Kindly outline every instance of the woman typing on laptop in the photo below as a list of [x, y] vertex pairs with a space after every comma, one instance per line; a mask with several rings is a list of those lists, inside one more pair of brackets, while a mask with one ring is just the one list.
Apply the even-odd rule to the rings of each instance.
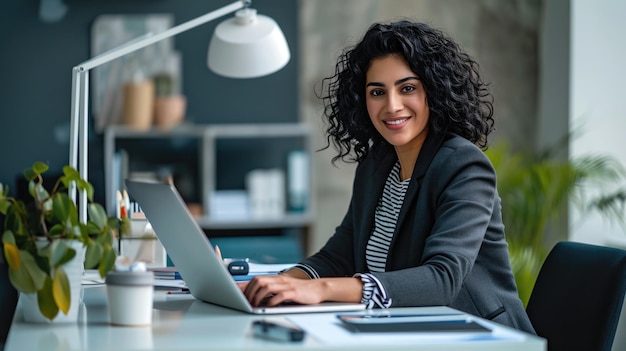
[[332, 162], [339, 160], [358, 162], [350, 205], [344, 218], [334, 234], [320, 251], [278, 276], [258, 276], [240, 288], [254, 307], [269, 295], [268, 306], [276, 305], [284, 301], [312, 304], [324, 301], [361, 302], [371, 308], [444, 305], [529, 332], [534, 332], [520, 300], [510, 266], [496, 185], [496, 173], [481, 149], [487, 148], [487, 137], [493, 129], [492, 94], [480, 77], [477, 63], [443, 33], [423, 24], [404, 21], [388, 24], [373, 24], [357, 46], [349, 48], [339, 57], [334, 75], [325, 79], [324, 98], [329, 147], [331, 143], [339, 150]]

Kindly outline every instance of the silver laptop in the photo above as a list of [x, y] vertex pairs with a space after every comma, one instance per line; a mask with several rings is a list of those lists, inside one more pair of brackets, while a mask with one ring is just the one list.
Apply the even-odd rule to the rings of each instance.
[[361, 310], [365, 308], [365, 304], [349, 303], [325, 302], [320, 304], [310, 305], [289, 304], [272, 307], [264, 306], [252, 307], [235, 281], [216, 254], [212, 245], [189, 211], [174, 185], [163, 183], [133, 180], [128, 179], [126, 183], [127, 189], [132, 197], [137, 201], [154, 229], [157, 236], [194, 297], [206, 302], [254, 314], [268, 314], [291, 313], [349, 311]]

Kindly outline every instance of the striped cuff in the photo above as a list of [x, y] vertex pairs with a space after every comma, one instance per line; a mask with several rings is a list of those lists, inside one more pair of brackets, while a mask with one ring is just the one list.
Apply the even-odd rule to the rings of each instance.
[[295, 268], [300, 270], [307, 274], [310, 279], [319, 279], [320, 277], [316, 270], [314, 269], [310, 266], [306, 264], [303, 264], [299, 263], [292, 267], [284, 270], [279, 273], [281, 273], [289, 269]]
[[391, 307], [392, 299], [388, 297], [386, 292], [379, 280], [373, 275], [368, 273], [364, 274], [358, 273], [352, 277], [356, 277], [360, 278], [363, 283], [363, 287], [361, 303], [367, 305], [367, 309], [378, 308], [387, 308]]

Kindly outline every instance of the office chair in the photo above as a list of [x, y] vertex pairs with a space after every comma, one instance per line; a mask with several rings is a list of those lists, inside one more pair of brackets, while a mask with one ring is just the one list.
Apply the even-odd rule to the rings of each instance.
[[547, 339], [548, 351], [568, 350], [611, 351], [619, 319], [626, 290], [626, 250], [574, 242], [564, 241], [556, 244], [549, 254], [541, 268], [526, 309], [529, 317], [538, 335]]

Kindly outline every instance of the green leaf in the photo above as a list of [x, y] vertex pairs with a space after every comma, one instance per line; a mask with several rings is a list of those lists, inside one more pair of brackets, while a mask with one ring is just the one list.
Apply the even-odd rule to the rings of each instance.
[[102, 244], [106, 244], [110, 246], [111, 246], [113, 242], [114, 234], [112, 227], [107, 227], [98, 237], [98, 241]]
[[15, 238], [13, 232], [10, 230], [6, 230], [3, 234], [2, 238], [2, 242], [5, 243], [10, 243], [15, 245]]
[[111, 270], [115, 266], [116, 255], [114, 251], [110, 245], [106, 245], [104, 248], [104, 252], [98, 268], [100, 276], [103, 278], [106, 276], [107, 272]]
[[84, 243], [86, 243], [89, 238], [88, 233], [88, 225], [79, 222], [73, 226], [72, 230], [72, 234], [76, 239], [80, 238], [80, 240]]
[[43, 316], [51, 320], [58, 314], [59, 308], [56, 303], [53, 295], [54, 287], [54, 283], [50, 277], [46, 277], [44, 285], [37, 293], [38, 306]]
[[52, 294], [54, 301], [58, 307], [66, 316], [69, 311], [71, 300], [71, 291], [69, 281], [67, 275], [62, 267], [57, 267], [54, 273], [54, 277], [52, 281]]
[[18, 236], [27, 234], [25, 228], [26, 224], [24, 218], [19, 214], [25, 212], [25, 209], [22, 203], [17, 203], [16, 206], [12, 206], [8, 209], [7, 214], [5, 218], [5, 229], [9, 229], [13, 231], [14, 235]]
[[1, 214], [5, 215], [7, 214], [7, 210], [10, 208], [11, 204], [11, 202], [5, 199], [0, 199], [0, 213], [3, 213]]
[[80, 191], [86, 191], [87, 197], [90, 202], [93, 201], [94, 190], [92, 185], [87, 181], [81, 178], [79, 172], [75, 169], [69, 166], [65, 166], [63, 169], [65, 175], [60, 179], [67, 188], [72, 181], [76, 184], [76, 188]]
[[120, 235], [122, 236], [126, 236], [130, 235], [132, 230], [132, 226], [130, 218], [126, 217], [122, 217], [120, 221]]
[[28, 293], [35, 292], [43, 287], [45, 280], [48, 276], [45, 272], [40, 269], [32, 255], [23, 250], [19, 251], [21, 263], [17, 270], [9, 269], [9, 275], [11, 282], [15, 288], [22, 292]]
[[94, 193], [94, 189], [92, 185], [86, 181], [85, 180], [81, 180], [77, 183], [79, 184], [79, 189], [84, 190], [86, 190], [88, 200], [91, 202], [93, 201]]
[[90, 241], [90, 242], [87, 246], [85, 256], [85, 262], [84, 264], [87, 269], [92, 269], [98, 264], [101, 259], [104, 249], [102, 245], [94, 241]]
[[50, 253], [49, 251], [44, 254], [40, 253], [39, 249], [35, 248], [32, 252], [37, 254], [34, 257], [35, 262], [41, 271], [48, 275], [51, 270], [50, 262], [49, 257], [50, 257]]
[[36, 161], [33, 165], [32, 170], [35, 172], [39, 174], [41, 174], [45, 172], [49, 169], [48, 165], [42, 162], [38, 161]]
[[65, 227], [61, 224], [56, 224], [50, 228], [48, 234], [49, 232], [49, 236], [53, 237], [53, 238], [62, 236], [65, 231]]
[[37, 173], [35, 172], [31, 169], [25, 169], [23, 172], [24, 177], [29, 181], [31, 181], [37, 177]]
[[97, 235], [101, 233], [102, 231], [96, 224], [91, 221], [90, 220], [87, 224], [87, 232], [92, 235]]
[[53, 243], [46, 243], [44, 246], [44, 241], [42, 241], [37, 243], [37, 255], [40, 256], [45, 257], [49, 262], [51, 255], [52, 257], [52, 247]]
[[32, 181], [31, 180], [30, 184], [33, 184], [33, 189], [37, 199], [42, 200], [46, 199], [50, 196], [48, 192], [43, 185], [43, 184], [36, 183]]
[[68, 165], [65, 165], [63, 168], [63, 172], [65, 176], [68, 180], [75, 181], [77, 181], [81, 179], [80, 174], [76, 169]]
[[107, 224], [108, 217], [104, 208], [100, 204], [96, 203], [91, 203], [88, 207], [88, 212], [90, 220], [100, 229], [103, 229]]
[[61, 266], [68, 262], [75, 257], [76, 253], [74, 249], [70, 247], [62, 240], [56, 240], [52, 242], [50, 252], [50, 267], [56, 268]]
[[60, 222], [70, 226], [76, 223], [74, 220], [73, 214], [77, 212], [76, 208], [74, 204], [69, 197], [67, 193], [57, 193], [53, 198], [53, 209], [54, 217]]

